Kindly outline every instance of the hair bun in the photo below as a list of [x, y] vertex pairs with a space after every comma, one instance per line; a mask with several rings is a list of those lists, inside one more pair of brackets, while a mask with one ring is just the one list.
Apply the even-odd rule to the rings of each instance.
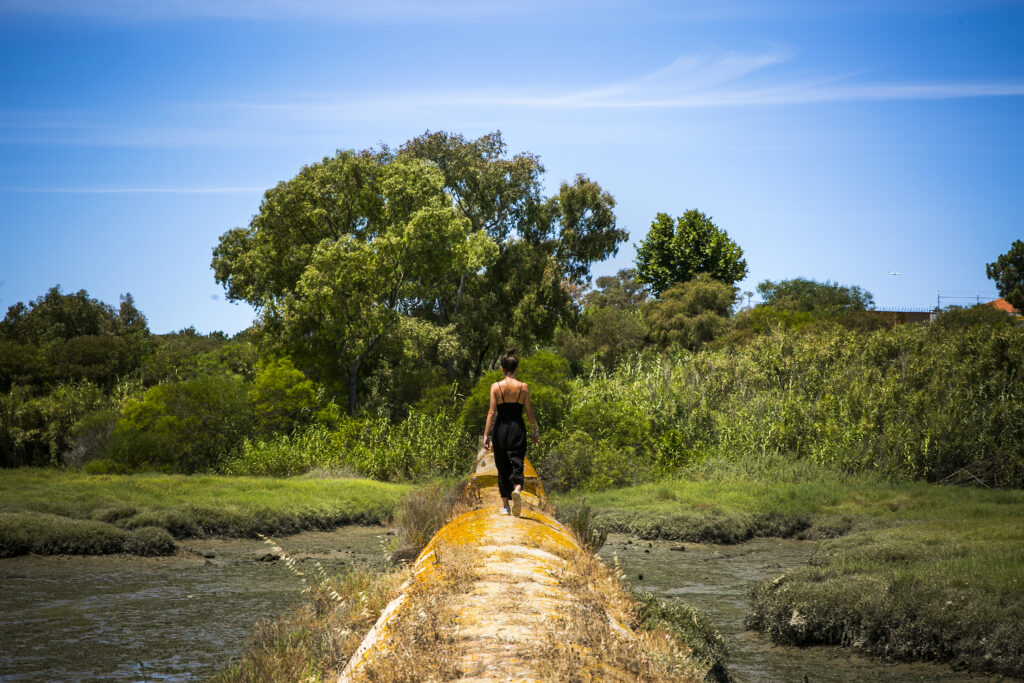
[[514, 347], [511, 347], [507, 348], [504, 355], [507, 356], [513, 356], [516, 354], [516, 350]]

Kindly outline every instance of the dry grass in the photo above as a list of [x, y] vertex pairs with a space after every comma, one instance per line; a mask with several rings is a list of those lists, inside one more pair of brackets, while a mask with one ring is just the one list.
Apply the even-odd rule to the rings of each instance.
[[471, 552], [466, 547], [441, 545], [435, 548], [436, 563], [432, 572], [426, 573], [422, 579], [413, 582], [407, 590], [408, 602], [387, 625], [385, 649], [376, 656], [368, 659], [366, 664], [355, 673], [354, 680], [378, 683], [416, 683], [429, 680], [451, 680], [461, 675], [462, 645], [458, 631], [458, 613], [455, 607], [458, 597], [464, 593], [477, 576], [479, 569]]
[[381, 573], [358, 568], [339, 576], [329, 576], [319, 565], [311, 572], [301, 572], [283, 549], [271, 542], [275, 550], [304, 583], [305, 602], [279, 618], [262, 620], [256, 624], [238, 663], [210, 679], [218, 683], [282, 681], [330, 681], [335, 680], [385, 606], [397, 595], [399, 587], [408, 579], [408, 571]]
[[410, 560], [416, 557], [434, 535], [439, 530], [450, 520], [462, 512], [473, 508], [479, 502], [479, 491], [467, 487], [468, 480], [464, 479], [454, 482], [437, 482], [428, 484], [415, 489], [397, 502], [392, 518], [388, 521], [388, 525], [395, 533], [395, 542], [392, 551], [392, 558], [395, 562], [401, 559]]
[[639, 626], [639, 605], [614, 572], [593, 555], [581, 552], [574, 556], [569, 567], [558, 577], [560, 584], [572, 597], [570, 606], [560, 617], [549, 620], [544, 631], [535, 641], [539, 645], [530, 657], [538, 665], [537, 673], [542, 680], [563, 681], [639, 681], [652, 683], [702, 680], [708, 668], [691, 657], [691, 649], [663, 629], [630, 631], [626, 629]]

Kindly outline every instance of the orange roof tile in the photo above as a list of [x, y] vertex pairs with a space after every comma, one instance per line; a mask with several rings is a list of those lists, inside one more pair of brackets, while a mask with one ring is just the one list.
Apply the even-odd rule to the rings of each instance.
[[1021, 315], [1021, 312], [1017, 311], [1005, 298], [1000, 298], [992, 301], [987, 304], [999, 310], [1016, 315]]

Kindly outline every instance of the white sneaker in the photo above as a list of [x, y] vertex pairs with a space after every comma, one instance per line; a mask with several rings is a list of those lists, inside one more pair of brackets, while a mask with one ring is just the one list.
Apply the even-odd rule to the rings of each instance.
[[501, 515], [509, 515], [511, 511], [507, 508], [505, 508], [504, 507], [499, 509], [498, 514]]
[[513, 491], [511, 495], [511, 514], [514, 516], [519, 517], [521, 512], [521, 505], [522, 507], [520, 491]]

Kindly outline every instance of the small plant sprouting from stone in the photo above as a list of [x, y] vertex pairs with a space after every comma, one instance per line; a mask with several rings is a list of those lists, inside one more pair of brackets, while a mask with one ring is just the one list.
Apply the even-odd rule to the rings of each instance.
[[307, 574], [301, 571], [295, 559], [291, 556], [271, 538], [262, 534], [257, 534], [274, 552], [284, 563], [292, 573], [298, 577], [304, 586], [302, 591], [305, 595], [316, 589], [322, 590], [340, 609], [345, 603], [334, 587], [334, 583], [318, 560], [314, 562], [314, 570], [311, 582]]
[[585, 498], [565, 508], [565, 515], [560, 514], [575, 536], [582, 547], [592, 553], [596, 553], [606, 542], [608, 534], [607, 530], [594, 524], [591, 507], [587, 504]]

